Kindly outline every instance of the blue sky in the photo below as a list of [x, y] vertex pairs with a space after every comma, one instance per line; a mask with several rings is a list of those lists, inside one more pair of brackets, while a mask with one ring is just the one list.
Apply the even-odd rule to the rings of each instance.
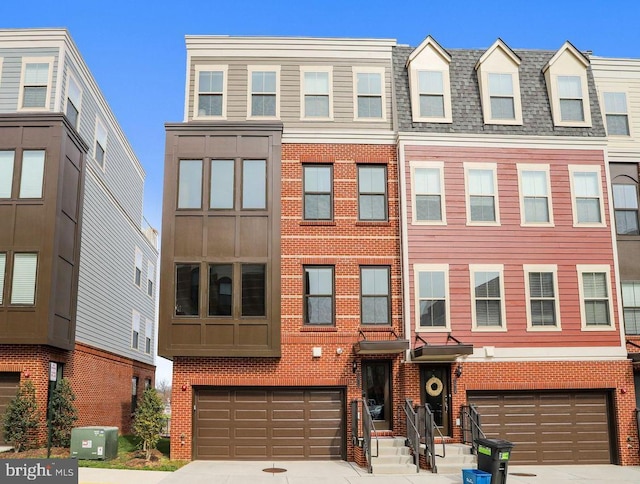
[[[611, 0], [463, 1], [434, 2], [425, 0], [416, 1], [282, 0], [273, 2], [248, 0], [223, 1], [211, 0], [156, 1], [138, 0], [81, 1], [73, 0], [32, 0], [26, 4], [15, 0], [1, 0], [0, 5], [0, 28], [66, 27], [75, 41], [146, 171], [145, 214], [152, 225], [160, 229], [164, 148], [164, 122], [182, 122], [186, 63], [184, 35], [258, 35], [392, 38], [403, 44], [416, 46], [430, 34], [445, 48], [488, 48], [499, 36], [513, 49], [522, 48], [556, 50], [568, 39], [580, 50], [591, 50], [597, 56], [640, 58], [640, 2], [636, 0]], [[159, 358], [157, 379], [170, 379], [170, 365]]]

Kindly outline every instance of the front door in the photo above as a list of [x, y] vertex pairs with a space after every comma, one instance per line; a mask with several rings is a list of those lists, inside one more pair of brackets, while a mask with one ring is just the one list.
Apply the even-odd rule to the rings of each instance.
[[448, 365], [423, 365], [421, 372], [421, 394], [422, 402], [429, 405], [434, 415], [434, 419], [443, 436], [450, 436], [450, 408], [451, 400], [449, 380], [450, 368]]
[[363, 361], [362, 365], [363, 373], [363, 394], [374, 422], [375, 430], [391, 430], [392, 417], [390, 379], [390, 361]]

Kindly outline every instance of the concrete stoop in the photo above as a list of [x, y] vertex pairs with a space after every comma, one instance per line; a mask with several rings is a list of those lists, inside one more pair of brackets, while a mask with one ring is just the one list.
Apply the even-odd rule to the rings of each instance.
[[[438, 474], [461, 474], [462, 469], [477, 469], [477, 457], [471, 453], [471, 446], [462, 444], [446, 444], [445, 456], [444, 458], [436, 456], [436, 468]], [[440, 450], [441, 453], [441, 446], [437, 446]]]
[[409, 448], [405, 446], [405, 437], [385, 437], [377, 439], [378, 443], [378, 456], [374, 457], [376, 450], [376, 439], [372, 438], [371, 442], [372, 450], [372, 474], [416, 474], [417, 471]]

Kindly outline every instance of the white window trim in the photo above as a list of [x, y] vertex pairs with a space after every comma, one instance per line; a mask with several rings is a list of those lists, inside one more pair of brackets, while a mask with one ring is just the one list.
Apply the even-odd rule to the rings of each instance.
[[[228, 78], [228, 65], [208, 65], [196, 65], [195, 68], [194, 89], [193, 100], [193, 114], [192, 118], [198, 120], [214, 119], [223, 120], [227, 119]], [[222, 107], [221, 116], [200, 116], [198, 113], [199, 97], [200, 93], [199, 86], [199, 76], [200, 72], [223, 72]]]
[[[142, 322], [141, 317], [142, 319], [140, 312], [136, 311], [137, 310], [132, 310], [132, 330], [131, 334], [130, 345], [132, 349], [139, 350], [140, 346], [141, 334], [141, 326]], [[138, 336], [137, 346], [134, 346], [134, 332], [137, 332]]]
[[[144, 347], [141, 351], [146, 354], [151, 354], [153, 351], [154, 344], [152, 336], [153, 332], [153, 321], [147, 318], [145, 320], [145, 328]], [[150, 349], [148, 353], [146, 350], [146, 344], [148, 338], [150, 341]]]
[[[553, 264], [537, 265], [539, 264], [532, 264], [528, 265], [523, 265], [525, 292], [525, 300], [527, 323], [527, 331], [540, 332], [555, 332], [562, 331], [560, 315], [561, 315], [557, 272], [557, 265]], [[556, 326], [533, 326], [532, 321], [530, 300], [531, 298], [529, 278], [529, 273], [552, 273], [555, 295], [554, 299], [555, 303], [555, 312]]]
[[[450, 76], [449, 69], [444, 70], [436, 69], [410, 69], [410, 80], [412, 112], [412, 118], [414, 122], [452, 123], [451, 93], [450, 82]], [[443, 93], [444, 113], [444, 117], [430, 117], [421, 115], [420, 106], [419, 73], [427, 71], [441, 72], [443, 81]]]
[[[604, 209], [604, 204], [601, 171], [600, 166], [588, 165], [568, 165], [569, 176], [573, 219], [573, 226], [586, 228], [593, 227], [606, 227], [606, 215]], [[599, 205], [601, 221], [600, 223], [579, 223], [574, 186], [574, 172], [591, 172], [597, 174], [598, 184]]]
[[[281, 66], [277, 65], [248, 65], [247, 70], [247, 120], [278, 119], [280, 119], [280, 102], [281, 98], [280, 77]], [[275, 116], [254, 116], [251, 114], [252, 106], [252, 76], [253, 72], [275, 72], [276, 78], [276, 90], [275, 94], [276, 98], [276, 109]]]
[[82, 100], [82, 95], [83, 93], [81, 85], [78, 81], [76, 77], [69, 71], [67, 78], [66, 92], [65, 99], [65, 114], [67, 110], [67, 106], [70, 101], [69, 91], [71, 82], [75, 84], [80, 92], [79, 97], [77, 101], [77, 106], [74, 102], [74, 105], [78, 111], [78, 117], [76, 129], [78, 129], [80, 125], [81, 108]]
[[[300, 66], [300, 119], [306, 121], [334, 121], [333, 102], [334, 95], [333, 82], [333, 66]], [[306, 93], [304, 79], [305, 73], [312, 73], [315, 72], [328, 73], [328, 80], [329, 88], [328, 93], [329, 113], [329, 117], [309, 116], [306, 115], [305, 106], [305, 97]]]
[[[146, 289], [147, 295], [148, 297], [153, 298], [153, 296], [156, 290], [156, 280], [155, 265], [149, 261], [148, 260], [147, 267], [147, 285]], [[152, 284], [152, 292], [153, 293], [149, 294], [148, 289], [148, 285], [150, 281]]]
[[[451, 332], [451, 319], [450, 302], [449, 279], [449, 264], [413, 264], [414, 300], [414, 311], [415, 329], [416, 333], [436, 333]], [[443, 272], [445, 281], [445, 307], [446, 315], [444, 327], [424, 327], [420, 326], [420, 316], [419, 277], [419, 272]]]
[[[53, 82], [53, 67], [55, 59], [52, 57], [26, 57], [22, 59], [19, 90], [18, 95], [17, 111], [50, 111], [52, 86]], [[26, 64], [34, 64], [36, 63], [45, 63], [49, 64], [47, 86], [45, 102], [45, 107], [22, 107], [24, 95], [26, 68]]]
[[[507, 330], [506, 310], [504, 284], [504, 265], [500, 264], [495, 265], [473, 264], [469, 264], [471, 312], [472, 316], [472, 332], [506, 332]], [[491, 326], [477, 326], [477, 319], [475, 303], [476, 302], [474, 276], [475, 272], [498, 272], [500, 276], [500, 291], [501, 315], [502, 325], [493, 327]]]
[[[352, 69], [353, 95], [353, 111], [354, 121], [379, 123], [387, 121], [386, 86], [387, 86], [386, 79], [386, 71], [385, 67], [362, 67], [354, 66]], [[358, 100], [357, 79], [357, 75], [364, 73], [376, 73], [381, 75], [381, 93], [382, 115], [380, 118], [362, 117], [358, 117]]]
[[[550, 177], [550, 166], [547, 164], [517, 164], [518, 180], [518, 188], [520, 205], [521, 225], [523, 227], [555, 227], [554, 221], [552, 195]], [[549, 222], [527, 222], [525, 215], [525, 203], [523, 190], [522, 175], [524, 171], [535, 171], [544, 172], [546, 175], [547, 200], [549, 216]]]
[[[411, 190], [412, 225], [447, 225], [446, 214], [444, 167], [444, 163], [437, 161], [410, 161]], [[414, 174], [416, 169], [422, 169], [422, 168], [439, 170], [441, 193], [441, 220], [437, 221], [417, 220], [416, 203], [415, 176]]]
[[[466, 226], [500, 226], [499, 191], [497, 172], [497, 163], [488, 163], [464, 162], [465, 194]], [[495, 221], [471, 221], [469, 182], [468, 170], [492, 170], [493, 175], [494, 187], [495, 217]]]
[[[552, 115], [555, 126], [564, 127], [592, 127], [590, 104], [590, 99], [588, 91], [588, 82], [586, 69], [582, 73], [573, 72], [558, 72], [549, 76], [550, 82], [548, 88], [551, 94]], [[558, 82], [558, 77], [571, 76], [580, 78], [584, 118], [584, 121], [563, 121], [561, 117], [560, 100]]]
[[[104, 173], [106, 170], [107, 145], [108, 141], [108, 131], [104, 123], [97, 117], [96, 118], [94, 133], [94, 144], [92, 148], [93, 150], [93, 158], [95, 162]], [[104, 157], [102, 165], [97, 161], [96, 144], [99, 142], [102, 147], [104, 151]], [[104, 131], [105, 135], [104, 138], [99, 138], [100, 127]], [[104, 141], [104, 146], [102, 142], [102, 141]]]
[[[611, 88], [607, 88], [601, 90], [601, 109], [604, 119], [604, 125], [607, 132], [607, 135], [616, 138], [628, 139], [633, 137], [632, 123], [631, 122], [630, 113], [629, 94], [627, 91], [619, 89], [615, 90]], [[608, 126], [606, 118], [607, 114], [618, 115], [626, 115], [629, 134], [624, 135], [620, 134], [609, 134], [608, 130]], [[623, 113], [619, 112], [614, 112], [608, 113], [606, 110], [604, 96], [605, 98], [605, 94], [625, 94], [626, 112]], [[1, 62], [0, 67], [1, 69]]]
[[[481, 79], [480, 86], [484, 124], [509, 125], [523, 125], [522, 114], [522, 106], [520, 92], [519, 72], [516, 67], [514, 70], [496, 71], [489, 72], [481, 70], [480, 75]], [[512, 96], [514, 104], [514, 119], [495, 119], [492, 117], [491, 104], [491, 98], [489, 86], [489, 74], [511, 74], [513, 91]]]
[[[579, 299], [581, 322], [581, 331], [616, 331], [616, 326], [614, 317], [613, 296], [611, 281], [611, 269], [609, 265], [578, 264], [576, 267], [576, 271], [578, 279]], [[608, 298], [609, 317], [611, 324], [608, 326], [588, 326], [586, 323], [586, 319], [584, 301], [583, 273], [605, 273]]]
[[[136, 287], [142, 288], [143, 274], [142, 275], [143, 261], [143, 252], [137, 247], [135, 247], [134, 263], [134, 267], [133, 282]], [[136, 270], [140, 270], [140, 285], [136, 284]]]

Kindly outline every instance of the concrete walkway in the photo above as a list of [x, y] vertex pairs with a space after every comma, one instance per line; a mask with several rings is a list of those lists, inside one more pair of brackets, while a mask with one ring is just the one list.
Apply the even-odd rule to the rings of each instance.
[[[80, 468], [80, 484], [281, 484], [462, 484], [462, 474], [439, 475], [425, 472], [409, 475], [370, 475], [363, 469], [345, 461], [289, 461], [283, 462], [195, 461], [172, 473], [148, 471], [94, 469]], [[584, 466], [510, 466], [507, 484], [594, 484], [598, 483], [635, 484], [640, 483], [640, 467], [625, 467], [609, 465], [588, 465]], [[265, 472], [264, 469], [286, 469], [286, 472]]]

